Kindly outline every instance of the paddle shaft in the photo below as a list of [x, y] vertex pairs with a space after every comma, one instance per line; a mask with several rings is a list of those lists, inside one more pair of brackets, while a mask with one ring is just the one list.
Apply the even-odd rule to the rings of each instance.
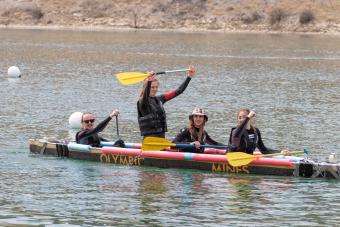
[[116, 116], [116, 130], [118, 141], [120, 138], [119, 132], [118, 121], [118, 117], [116, 114], [115, 118]]
[[[279, 153], [273, 153], [275, 154], [270, 154], [260, 155], [256, 156], [258, 155], [255, 155], [256, 159], [258, 156], [259, 158], [266, 157], [276, 156], [280, 155], [284, 155], [285, 154]], [[290, 156], [288, 155], [295, 154], [304, 153], [304, 151], [290, 151], [289, 154], [288, 154], [284, 156]]]
[[183, 72], [190, 70], [188, 69], [181, 69], [177, 70], [171, 70], [159, 72], [156, 72], [155, 75], [167, 74], [168, 73]]
[[[256, 159], [266, 157], [273, 156], [286, 155], [281, 153], [277, 153], [262, 155], [253, 155], [241, 152], [232, 152], [227, 154], [227, 158], [229, 165], [234, 166], [242, 166], [247, 165]], [[293, 151], [289, 152], [289, 156], [291, 154], [304, 153], [307, 151], [305, 150], [303, 151]]]
[[[169, 147], [182, 148], [195, 148], [195, 145], [193, 144], [177, 144], [170, 141], [164, 138], [156, 137], [147, 137], [143, 139], [142, 150], [160, 150], [165, 149]], [[226, 149], [230, 148], [230, 146], [218, 145], [201, 145], [202, 148], [211, 148], [222, 149]]]
[[[152, 142], [147, 142], [146, 145], [151, 146], [161, 146], [165, 148], [169, 147], [178, 148], [195, 148], [195, 145], [193, 144], [180, 144], [170, 143], [164, 144], [166, 143]], [[199, 147], [204, 148], [211, 148], [222, 149], [226, 149], [231, 148], [231, 146], [219, 145], [202, 145]]]
[[[146, 73], [134, 72], [124, 72], [116, 75], [116, 77], [122, 85], [130, 85], [138, 83], [143, 81], [150, 75]], [[181, 72], [188, 71], [191, 69], [181, 69], [177, 70], [173, 70], [158, 72], [155, 73], [155, 75], [167, 74], [168, 73]]]
[[[233, 160], [237, 161], [240, 160], [247, 160], [249, 159], [250, 161], [254, 160], [258, 158], [269, 157], [273, 156], [277, 156], [281, 155], [288, 156], [292, 154], [306, 153], [304, 152], [306, 151], [290, 151], [288, 155], [286, 155], [282, 153], [276, 153], [261, 155], [252, 155], [245, 153], [244, 154], [248, 156], [246, 157], [233, 158]], [[231, 152], [230, 154], [232, 154]]]
[[[231, 146], [219, 145], [202, 145], [199, 147], [204, 148], [209, 148], [222, 149], [226, 149], [231, 148]], [[196, 146], [193, 144], [175, 144], [175, 147], [178, 148], [193, 148]]]

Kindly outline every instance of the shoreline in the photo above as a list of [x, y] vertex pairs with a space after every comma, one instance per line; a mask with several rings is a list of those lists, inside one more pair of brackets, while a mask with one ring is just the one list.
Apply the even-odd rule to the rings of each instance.
[[40, 30], [63, 31], [76, 31], [99, 32], [136, 32], [140, 31], [147, 32], [147, 31], [154, 32], [160, 32], [183, 33], [189, 33], [206, 34], [210, 33], [227, 34], [273, 34], [278, 35], [282, 34], [297, 35], [317, 35], [336, 36], [340, 36], [340, 32], [335, 31], [323, 32], [302, 32], [284, 31], [262, 30], [253, 30], [231, 29], [221, 29], [217, 30], [199, 29], [191, 29], [187, 28], [177, 29], [156, 29], [138, 28], [124, 27], [100, 26], [97, 25], [93, 26], [81, 26], [49, 25], [18, 25], [0, 25], [0, 29], [21, 30]]

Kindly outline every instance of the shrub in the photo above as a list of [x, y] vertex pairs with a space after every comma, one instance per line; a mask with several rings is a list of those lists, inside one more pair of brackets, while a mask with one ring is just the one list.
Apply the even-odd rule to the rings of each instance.
[[252, 16], [253, 21], [257, 21], [261, 19], [262, 17], [258, 12], [254, 12], [253, 11]]
[[300, 24], [307, 24], [313, 22], [315, 19], [314, 13], [310, 10], [306, 10], [304, 11], [300, 14], [299, 19]]
[[250, 24], [255, 22], [261, 19], [263, 17], [257, 12], [253, 12], [251, 15], [251, 16], [244, 14], [241, 16], [241, 21], [246, 24]]
[[1, 15], [1, 16], [6, 17], [10, 16], [11, 13], [10, 10], [8, 10], [4, 11]]
[[15, 13], [25, 13], [31, 15], [32, 18], [37, 20], [41, 19], [44, 15], [44, 14], [40, 7], [39, 7], [34, 4], [23, 4], [19, 6], [12, 6], [2, 13], [2, 16], [7, 17], [9, 17], [15, 15]]
[[107, 13], [108, 9], [112, 8], [112, 5], [110, 4], [100, 4], [99, 1], [95, 0], [82, 0], [79, 5], [82, 9], [83, 13], [85, 17], [94, 18], [99, 18], [104, 17], [108, 15]]
[[233, 11], [234, 9], [234, 7], [230, 6], [229, 7], [228, 6], [226, 10], [229, 11]]
[[32, 16], [32, 18], [39, 20], [40, 19], [44, 16], [44, 14], [40, 8], [38, 7], [34, 7], [36, 8], [32, 8], [30, 11], [30, 12]]
[[277, 8], [279, 9], [275, 9], [271, 11], [269, 17], [271, 26], [272, 25], [280, 23], [286, 16], [287, 16], [284, 10]]

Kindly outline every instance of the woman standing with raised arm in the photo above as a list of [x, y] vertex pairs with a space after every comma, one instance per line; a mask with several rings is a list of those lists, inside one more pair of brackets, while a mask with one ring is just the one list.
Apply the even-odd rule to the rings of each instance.
[[159, 85], [159, 81], [155, 77], [155, 73], [150, 71], [148, 78], [144, 82], [143, 87], [139, 99], [137, 103], [138, 117], [138, 121], [142, 137], [152, 136], [165, 138], [165, 132], [167, 132], [167, 128], [166, 115], [163, 106], [163, 104], [181, 94], [185, 90], [191, 79], [195, 74], [194, 68], [190, 66], [189, 69], [188, 75], [184, 82], [175, 90], [161, 94], [162, 95], [156, 95], [158, 90]]

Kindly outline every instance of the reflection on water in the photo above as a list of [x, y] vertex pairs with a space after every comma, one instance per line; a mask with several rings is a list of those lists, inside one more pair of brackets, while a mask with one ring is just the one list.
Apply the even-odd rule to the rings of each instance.
[[[90, 111], [95, 113], [100, 120], [105, 118], [113, 108], [120, 108], [119, 135], [126, 141], [139, 143], [140, 139], [137, 123], [136, 102], [141, 85], [121, 86], [113, 75], [118, 72], [181, 69], [191, 64], [197, 67], [197, 74], [183, 95], [165, 105], [169, 129], [167, 136], [170, 140], [187, 122], [187, 118], [193, 107], [199, 106], [207, 109], [209, 116], [207, 127], [210, 135], [219, 141], [226, 142], [231, 128], [236, 124], [236, 113], [242, 106], [257, 110], [256, 125], [260, 128], [266, 145], [273, 148], [309, 149], [313, 156], [322, 160], [332, 152], [338, 153], [340, 141], [338, 114], [340, 95], [340, 55], [339, 38], [335, 36], [228, 34], [133, 32], [91, 32], [23, 30], [5, 30], [0, 31], [0, 120], [0, 182], [1, 186], [0, 203], [0, 225], [54, 225], [58, 224], [79, 225], [159, 225], [163, 226], [186, 225], [253, 225], [257, 223], [270, 226], [280, 223], [284, 225], [337, 225], [339, 221], [338, 183], [334, 181], [230, 175], [211, 174], [200, 171], [117, 166], [62, 159], [29, 156], [27, 141], [32, 138], [52, 137], [69, 140], [74, 137], [74, 132], [68, 128], [68, 117], [75, 111]], [[166, 91], [175, 88], [183, 81], [184, 73], [160, 76], [160, 91]], [[9, 80], [3, 77], [11, 65], [17, 65], [24, 76], [18, 80]], [[117, 139], [114, 119], [103, 133], [104, 137], [113, 140]]]
[[1, 155], [0, 178], [2, 192], [0, 196], [1, 205], [0, 214], [0, 225], [39, 224], [51, 225], [56, 224], [93, 225], [138, 225], [142, 224], [168, 226], [179, 225], [237, 225], [241, 226], [259, 223], [266, 225], [273, 225], [279, 221], [287, 225], [293, 224], [304, 225], [310, 224], [317, 225], [334, 224], [340, 221], [337, 215], [340, 207], [336, 192], [340, 189], [338, 182], [334, 180], [315, 180], [299, 178], [286, 178], [263, 176], [227, 175], [207, 173], [200, 171], [114, 165], [46, 157], [19, 155], [20, 150], [5, 150], [7, 155]]

